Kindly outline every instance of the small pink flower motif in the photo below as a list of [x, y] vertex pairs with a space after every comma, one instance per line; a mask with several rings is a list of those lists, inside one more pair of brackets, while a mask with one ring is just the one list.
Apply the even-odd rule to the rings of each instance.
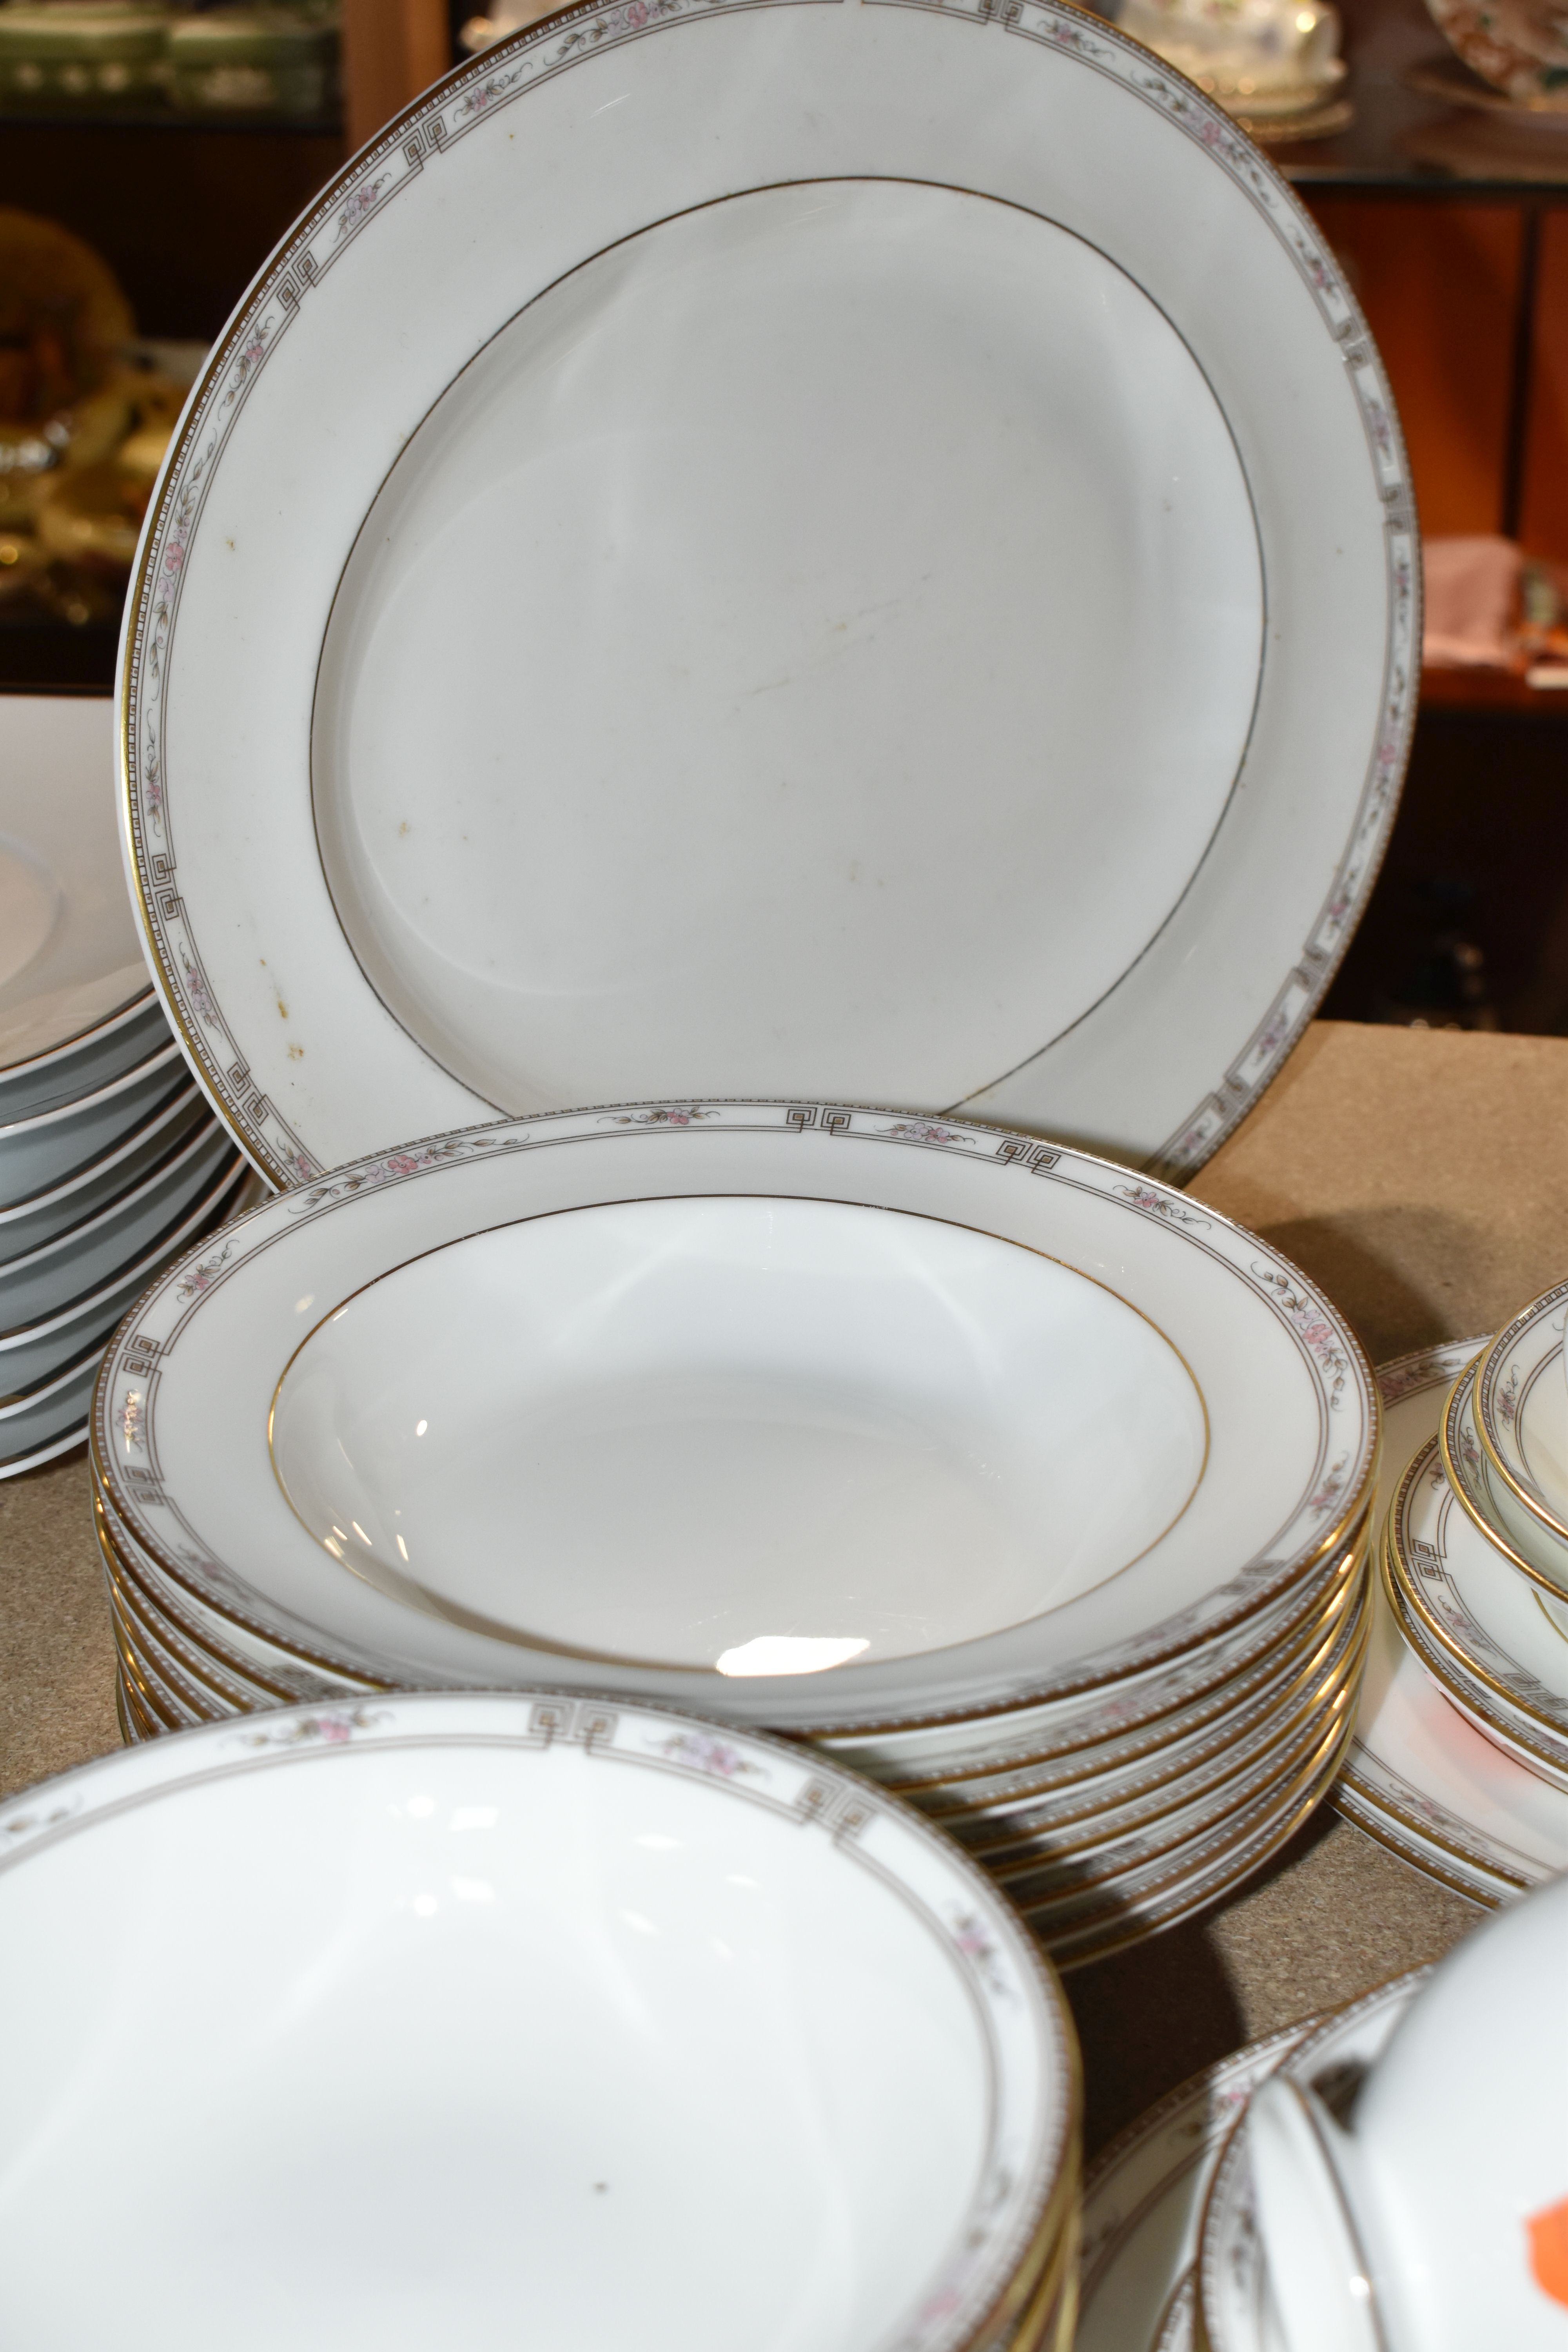
[[715, 1118], [718, 1112], [704, 1109], [695, 1105], [668, 1107], [643, 1112], [612, 1115], [601, 1123], [659, 1125], [684, 1128], [693, 1123]]
[[938, 1124], [909, 1121], [900, 1121], [887, 1128], [884, 1132], [893, 1136], [902, 1136], [927, 1142], [941, 1144], [960, 1141], [965, 1139], [962, 1132]]
[[949, 2284], [940, 2289], [921, 2307], [921, 2322], [931, 2322], [947, 2316], [957, 2307], [960, 2298], [957, 2284]]
[[1001, 1964], [998, 1948], [982, 1919], [974, 1914], [955, 1909], [950, 1916], [952, 1936], [959, 1949], [971, 1961], [981, 1979], [994, 1995], [1006, 1995], [1011, 1989]]
[[760, 1769], [726, 1742], [708, 1735], [683, 1731], [668, 1738], [660, 1743], [665, 1752], [678, 1761], [725, 1780], [756, 1773]]
[[340, 239], [357, 226], [374, 207], [389, 182], [389, 175], [384, 174], [356, 190], [339, 215], [336, 235]]
[[349, 1743], [356, 1731], [370, 1728], [384, 1718], [380, 1711], [362, 1706], [352, 1709], [323, 1712], [298, 1718], [281, 1726], [259, 1729], [248, 1737], [247, 1744], [254, 1748], [291, 1747], [317, 1742], [335, 1746]]
[[206, 1025], [217, 1026], [218, 1017], [216, 1005], [203, 976], [187, 955], [182, 952], [181, 960], [190, 996], [199, 1016]]
[[184, 1301], [206, 1293], [231, 1255], [232, 1241], [209, 1257], [201, 1261], [187, 1273], [178, 1286], [176, 1296]]
[[628, 26], [634, 29], [638, 29], [647, 22], [648, 11], [642, 0], [632, 0], [626, 11], [626, 21]]
[[300, 1181], [309, 1181], [315, 1172], [311, 1161], [301, 1152], [295, 1150], [284, 1155], [284, 1164]]
[[386, 1172], [390, 1175], [407, 1175], [416, 1172], [421, 1164], [420, 1157], [413, 1155], [401, 1154], [388, 1158], [384, 1164]]
[[163, 567], [169, 573], [177, 573], [181, 568], [184, 558], [185, 547], [182, 541], [176, 539], [171, 541], [164, 552]]

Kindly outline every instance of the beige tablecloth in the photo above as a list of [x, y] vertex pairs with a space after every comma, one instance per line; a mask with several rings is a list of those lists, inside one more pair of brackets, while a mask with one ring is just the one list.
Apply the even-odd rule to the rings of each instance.
[[[1194, 1183], [1194, 1193], [1264, 1234], [1321, 1283], [1350, 1318], [1374, 1363], [1424, 1344], [1489, 1331], [1568, 1269], [1568, 1041], [1316, 1024], [1270, 1092]], [[1323, 1810], [1270, 1869], [1204, 1918], [1068, 1979], [1084, 2051], [1089, 2150], [1182, 2077], [1248, 2039], [1440, 1954], [1480, 1915]], [[115, 1747], [112, 1653], [90, 1520], [87, 1466], [80, 1452], [0, 1487], [0, 1794]]]

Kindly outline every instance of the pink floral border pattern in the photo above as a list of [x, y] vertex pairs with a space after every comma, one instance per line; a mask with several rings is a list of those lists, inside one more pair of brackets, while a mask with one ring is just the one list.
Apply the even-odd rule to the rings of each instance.
[[[426, 100], [376, 139], [308, 216], [270, 267], [201, 383], [155, 510], [132, 598], [124, 667], [125, 753], [132, 858], [161, 983], [206, 1084], [249, 1153], [282, 1183], [309, 1183], [322, 1172], [276, 1103], [259, 1090], [210, 986], [180, 893], [163, 762], [165, 661], [188, 551], [225, 439], [303, 300], [405, 187], [489, 118], [582, 58], [672, 26], [760, 7], [839, 5], [835, 0], [587, 0], [583, 5], [511, 37], [439, 84]], [[1071, 54], [1160, 112], [1230, 174], [1288, 250], [1343, 354], [1384, 506], [1391, 619], [1381, 720], [1352, 833], [1314, 924], [1271, 1006], [1218, 1087], [1183, 1121], [1147, 1163], [1160, 1175], [1181, 1181], [1209, 1156], [1269, 1082], [1326, 990], [1373, 884], [1394, 812], [1414, 721], [1420, 620], [1415, 513], [1404, 450], [1387, 385], [1363, 318], [1325, 242], [1285, 182], [1218, 107], [1111, 26], [1058, 0], [874, 0], [874, 5], [917, 7]]]

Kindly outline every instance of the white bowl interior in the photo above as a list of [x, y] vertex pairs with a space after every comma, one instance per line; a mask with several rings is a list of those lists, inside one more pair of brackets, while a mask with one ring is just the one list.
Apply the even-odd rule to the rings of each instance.
[[1186, 889], [1227, 803], [1252, 726], [1263, 634], [1262, 567], [1247, 485], [1224, 415], [1189, 346], [1140, 285], [1090, 244], [1016, 205], [895, 179], [808, 181], [700, 205], [616, 243], [549, 287], [495, 335], [413, 433], [364, 521], [324, 642], [311, 764], [321, 849], [342, 928], [382, 1000], [443, 1068], [513, 1113], [701, 1086], [717, 1096], [780, 1089], [908, 1104], [959, 1102], [1068, 1030], [1122, 975]]
[[42, 2352], [90, 2343], [266, 2345], [557, 2347], [696, 2352], [856, 2352], [889, 2341], [952, 2253], [981, 2185], [993, 2107], [984, 2040], [955, 1949], [907, 1892], [799, 1818], [685, 1775], [623, 1766], [577, 1747], [524, 1751], [482, 1741], [318, 1750], [254, 1773], [239, 1762], [151, 1797], [35, 1856], [0, 1889], [11, 2034], [0, 2129], [0, 2335]]
[[1208, 1432], [1203, 1399], [1182, 1357], [1153, 1324], [1110, 1289], [1037, 1252], [940, 1219], [816, 1200], [709, 1196], [616, 1203], [510, 1223], [428, 1253], [370, 1284], [312, 1328], [279, 1383], [270, 1432], [276, 1472], [298, 1516], [334, 1557], [384, 1591], [478, 1629], [575, 1654], [741, 1675], [798, 1673], [944, 1648], [1023, 1622], [1100, 1584], [1149, 1549], [1184, 1509], [1203, 1473]]

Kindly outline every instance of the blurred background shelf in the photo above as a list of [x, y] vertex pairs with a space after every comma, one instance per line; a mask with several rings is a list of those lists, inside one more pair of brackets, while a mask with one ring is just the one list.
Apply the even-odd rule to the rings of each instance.
[[[1428, 68], [1459, 72], [1420, 0], [1342, 0], [1352, 120], [1334, 135], [1268, 150], [1325, 231], [1379, 341], [1400, 408], [1426, 535], [1502, 533], [1538, 557], [1568, 564], [1568, 129], [1542, 131], [1447, 101], [1416, 86]], [[1428, 671], [1405, 801], [1372, 908], [1323, 1010], [1342, 1018], [1568, 1031], [1568, 695], [1496, 670]], [[342, 121], [192, 121], [174, 114], [86, 118], [0, 115], [0, 202], [62, 222], [104, 256], [128, 294], [143, 336], [212, 341], [273, 246], [346, 156], [456, 58], [462, 0], [344, 0]], [[118, 635], [111, 619], [26, 614], [0, 604], [0, 690], [110, 691]]]

